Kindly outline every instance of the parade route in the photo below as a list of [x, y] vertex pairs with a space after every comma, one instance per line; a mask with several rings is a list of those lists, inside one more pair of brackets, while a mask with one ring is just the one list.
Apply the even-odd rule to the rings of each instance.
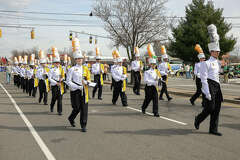
[[[197, 160], [199, 159], [238, 160], [240, 155], [239, 151], [240, 145], [240, 109], [238, 104], [224, 103], [222, 107], [219, 124], [219, 131], [223, 134], [222, 138], [208, 134], [209, 118], [200, 126], [200, 130], [195, 130], [193, 124], [194, 116], [201, 111], [201, 99], [197, 99], [195, 107], [189, 104], [189, 97], [185, 97], [172, 95], [174, 99], [170, 102], [164, 101], [159, 101], [159, 113], [161, 117], [157, 118], [152, 116], [152, 103], [147, 110], [148, 114], [144, 115], [140, 112], [144, 97], [143, 89], [140, 96], [133, 95], [131, 87], [127, 89], [128, 107], [122, 107], [121, 103], [119, 98], [116, 106], [111, 104], [112, 93], [109, 85], [105, 85], [103, 89], [103, 100], [89, 99], [89, 112], [87, 129], [87, 133], [80, 132], [79, 117], [76, 118], [76, 127], [72, 128], [67, 120], [71, 110], [71, 106], [69, 92], [64, 95], [63, 102], [63, 116], [56, 115], [56, 107], [53, 114], [49, 110], [49, 105], [38, 104], [38, 93], [35, 99], [30, 97], [12, 84], [6, 85], [4, 82], [5, 74], [0, 73], [0, 81], [2, 85], [0, 89], [0, 159], [7, 160], [19, 159], [20, 160], [37, 160], [50, 159], [65, 160], [69, 159], [74, 160], [107, 160], [105, 159], [118, 160], [126, 159], [133, 160], [164, 160], [168, 159], [175, 160]], [[48, 157], [39, 143], [43, 143], [52, 156]], [[48, 96], [48, 104], [50, 104], [51, 96], [51, 91]], [[40, 135], [37, 141], [35, 135]], [[26, 119], [24, 121], [23, 114]]]

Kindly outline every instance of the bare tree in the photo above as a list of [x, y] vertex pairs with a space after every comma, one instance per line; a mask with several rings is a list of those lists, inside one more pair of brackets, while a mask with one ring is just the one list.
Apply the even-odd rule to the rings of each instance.
[[145, 45], [153, 42], [157, 40], [162, 41], [167, 39], [167, 31], [169, 24], [169, 22], [165, 16], [165, 9], [164, 5], [168, 0], [96, 0], [93, 13], [97, 16], [103, 21], [105, 25], [105, 30], [110, 34], [110, 38], [114, 41], [114, 46], [123, 46], [127, 51], [128, 57], [131, 61], [134, 56], [134, 47], [137, 46], [140, 48]]

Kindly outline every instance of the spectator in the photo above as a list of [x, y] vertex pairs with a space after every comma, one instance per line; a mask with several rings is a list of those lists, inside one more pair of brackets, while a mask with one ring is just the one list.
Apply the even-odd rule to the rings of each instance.
[[6, 67], [6, 83], [9, 84], [10, 84], [11, 78], [12, 67], [9, 61]]
[[185, 66], [186, 79], [190, 79], [191, 78], [190, 75], [190, 66], [188, 64], [186, 65]]

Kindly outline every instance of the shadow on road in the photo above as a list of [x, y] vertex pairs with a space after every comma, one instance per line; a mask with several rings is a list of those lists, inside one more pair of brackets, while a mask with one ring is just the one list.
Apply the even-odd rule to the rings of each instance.
[[112, 117], [119, 116], [128, 116], [126, 117], [135, 115], [138, 116], [143, 114], [139, 112], [126, 112], [120, 113], [122, 112], [107, 112], [103, 113], [89, 113], [89, 115], [94, 116], [108, 116]]
[[226, 124], [222, 124], [219, 126], [229, 128], [237, 130], [240, 130], [240, 124], [234, 124], [224, 123]]
[[[49, 114], [50, 116], [50, 113], [46, 111], [47, 112], [24, 112], [25, 115], [42, 115]], [[19, 113], [15, 112], [0, 112], [0, 116], [1, 114], [6, 115], [19, 115]]]
[[166, 136], [181, 135], [198, 134], [208, 134], [208, 132], [198, 132], [192, 129], [182, 129], [171, 128], [167, 129], [149, 129], [134, 131], [107, 131], [104, 133], [109, 134], [129, 134], [140, 135], [144, 135], [161, 136]]
[[[69, 126], [34, 126], [34, 127], [37, 132], [52, 131], [77, 131], [79, 132], [80, 130], [80, 128], [76, 128], [76, 129]], [[10, 126], [8, 126], [0, 125], [0, 130], [5, 129], [10, 130], [21, 131], [25, 131], [29, 132], [29, 129], [26, 127]]]

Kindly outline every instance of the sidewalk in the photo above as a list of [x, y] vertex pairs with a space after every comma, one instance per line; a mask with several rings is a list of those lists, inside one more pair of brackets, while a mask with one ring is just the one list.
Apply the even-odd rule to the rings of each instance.
[[[171, 94], [181, 96], [189, 97], [189, 99], [194, 94], [196, 90], [195, 83], [196, 82], [191, 79], [177, 78], [169, 78], [168, 87], [168, 92]], [[221, 84], [224, 100], [224, 102], [232, 103], [236, 104], [240, 104], [240, 100], [238, 100], [236, 99], [240, 98], [240, 85], [232, 84]], [[141, 89], [144, 89], [145, 85], [144, 86], [143, 81], [142, 79]], [[105, 84], [111, 84], [111, 82], [109, 81], [104, 81]], [[132, 88], [133, 86], [134, 85], [128, 84], [128, 87]]]

